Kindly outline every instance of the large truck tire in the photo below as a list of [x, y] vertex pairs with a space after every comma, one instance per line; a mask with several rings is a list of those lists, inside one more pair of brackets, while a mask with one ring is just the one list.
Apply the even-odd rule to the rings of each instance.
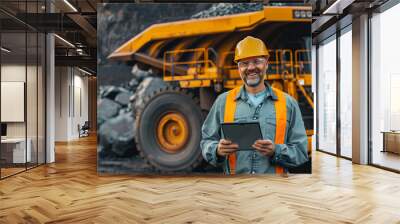
[[168, 86], [160, 89], [144, 99], [143, 104], [138, 108], [136, 120], [136, 134], [135, 138], [140, 155], [151, 165], [159, 171], [164, 173], [183, 172], [188, 172], [200, 164], [202, 160], [200, 145], [201, 135], [201, 128], [203, 120], [202, 112], [198, 104], [198, 100], [185, 90], [175, 87]]

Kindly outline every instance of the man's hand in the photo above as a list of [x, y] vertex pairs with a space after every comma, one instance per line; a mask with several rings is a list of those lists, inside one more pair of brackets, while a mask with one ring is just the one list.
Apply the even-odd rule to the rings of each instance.
[[274, 154], [275, 150], [275, 146], [272, 142], [271, 140], [258, 140], [251, 146], [254, 148], [258, 151], [265, 156], [272, 156]]
[[226, 156], [237, 151], [239, 148], [238, 144], [233, 144], [230, 140], [222, 139], [219, 142], [217, 150], [217, 155], [220, 156]]

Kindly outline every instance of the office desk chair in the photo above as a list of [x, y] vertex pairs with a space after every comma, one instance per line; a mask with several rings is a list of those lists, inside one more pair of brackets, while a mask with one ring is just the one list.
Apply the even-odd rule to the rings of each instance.
[[79, 123], [78, 126], [79, 138], [81, 137], [85, 137], [89, 136], [89, 130], [90, 128], [89, 121], [85, 121], [85, 123], [80, 127]]

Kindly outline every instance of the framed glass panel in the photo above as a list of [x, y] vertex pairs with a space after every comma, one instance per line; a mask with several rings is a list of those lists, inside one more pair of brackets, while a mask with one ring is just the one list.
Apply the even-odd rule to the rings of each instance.
[[[32, 27], [6, 14], [0, 12], [0, 44], [1, 48], [0, 67], [1, 94], [0, 103], [0, 111], [1, 133], [2, 137], [0, 147], [0, 178], [4, 178], [11, 175], [21, 172], [45, 162], [45, 65], [46, 54], [45, 49], [46, 40], [44, 34]], [[1, 2], [0, 5], [8, 8], [19, 18], [25, 18], [26, 13], [44, 13], [45, 0], [40, 1], [13, 1]], [[33, 19], [38, 18], [31, 15]]]
[[38, 132], [37, 140], [38, 154], [37, 160], [39, 165], [45, 163], [46, 154], [45, 147], [45, 96], [46, 90], [45, 92], [46, 87], [45, 80], [46, 82], [45, 75], [45, 64], [46, 57], [45, 46], [46, 42], [45, 35], [39, 32], [38, 39], [39, 37], [38, 46], [38, 73], [37, 80], [38, 84], [37, 88], [38, 92], [38, 99], [37, 97], [38, 103], [37, 108], [38, 108], [37, 112], [38, 118], [37, 126]]
[[325, 43], [319, 44], [318, 53], [318, 100], [317, 104], [318, 108], [318, 149], [327, 152], [336, 154], [336, 135], [337, 131], [336, 122], [336, 99], [337, 95], [336, 90], [336, 40], [334, 35], [332, 38]]
[[344, 31], [340, 38], [340, 102], [340, 151], [340, 155], [348, 158], [352, 158], [352, 37], [351, 26], [349, 30]]
[[30, 147], [27, 151], [26, 132], [26, 94], [26, 80], [27, 68], [26, 63], [27, 59], [26, 36], [26, 32], [3, 32], [1, 35], [1, 44], [3, 49], [7, 49], [7, 51], [2, 50], [1, 65], [1, 121], [3, 128], [1, 144], [2, 178], [22, 171], [26, 170], [26, 161], [30, 162], [31, 154]]
[[398, 97], [400, 94], [400, 69], [398, 65], [398, 53], [400, 49], [398, 42], [400, 38], [400, 33], [399, 29], [393, 29], [400, 20], [400, 6], [399, 4], [379, 14], [375, 14], [371, 19], [371, 46], [371, 65], [372, 69], [371, 76], [371, 109], [370, 114], [372, 123], [370, 132], [371, 132], [372, 143], [371, 160], [372, 164], [396, 170], [400, 170], [400, 105]]
[[27, 105], [26, 109], [27, 111], [27, 138], [28, 150], [30, 147], [30, 160], [27, 164], [28, 168], [36, 166], [38, 162], [38, 143], [37, 139], [38, 115], [38, 85], [38, 47], [38, 36], [36, 32], [28, 32], [27, 35], [28, 40], [27, 42], [28, 44], [27, 49], [28, 47], [27, 76], [27, 83], [26, 81], [27, 88], [26, 101]]

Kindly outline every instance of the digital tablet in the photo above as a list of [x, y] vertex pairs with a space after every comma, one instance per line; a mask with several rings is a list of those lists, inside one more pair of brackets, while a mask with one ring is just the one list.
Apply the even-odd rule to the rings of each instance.
[[240, 123], [222, 123], [222, 130], [224, 138], [233, 142], [234, 143], [239, 145], [239, 150], [251, 150], [255, 149], [252, 146], [256, 140], [263, 139], [263, 138], [259, 122], [242, 122]]

